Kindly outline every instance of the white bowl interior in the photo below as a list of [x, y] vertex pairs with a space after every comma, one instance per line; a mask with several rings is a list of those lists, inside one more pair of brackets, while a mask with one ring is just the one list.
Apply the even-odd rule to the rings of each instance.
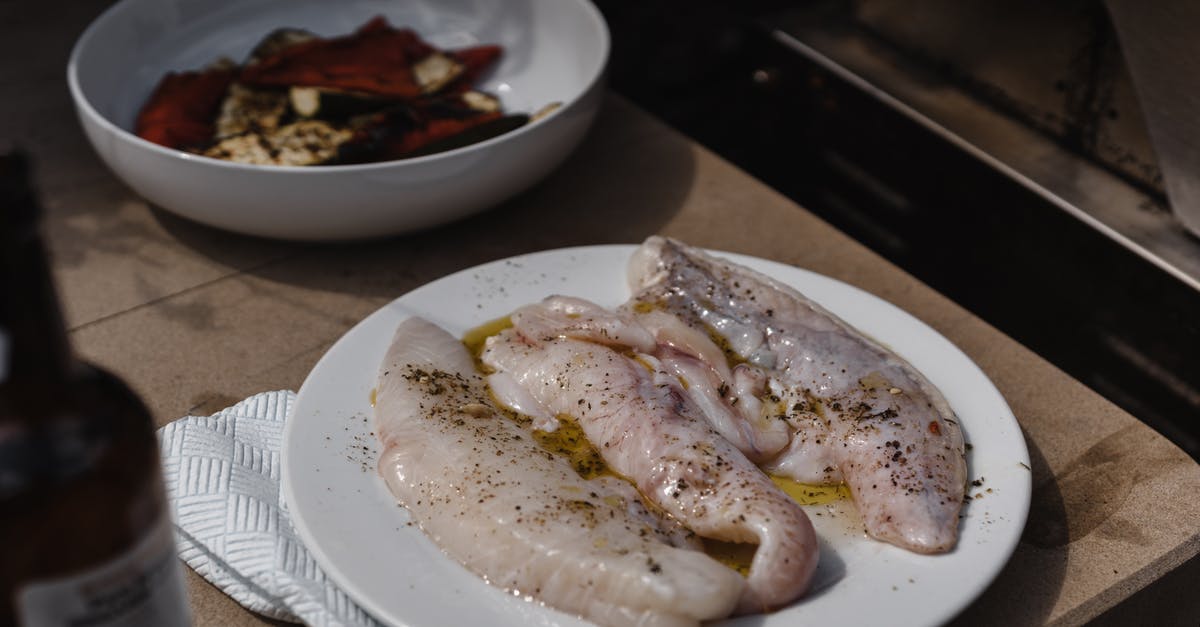
[[385, 15], [394, 26], [411, 28], [438, 47], [456, 48], [485, 43], [503, 45], [505, 53], [498, 66], [479, 83], [483, 89], [500, 96], [506, 110], [532, 112], [552, 102], [568, 103], [583, 93], [602, 70], [607, 44], [603, 29], [596, 29], [597, 14], [586, 2], [555, 0], [205, 0], [124, 0], [95, 22], [82, 37], [73, 56], [75, 77], [85, 100], [102, 117], [125, 131], [131, 131], [136, 114], [153, 88], [166, 72], [199, 69], [223, 55], [240, 63], [261, 38], [278, 27], [303, 27], [325, 37], [348, 34], [376, 15]]

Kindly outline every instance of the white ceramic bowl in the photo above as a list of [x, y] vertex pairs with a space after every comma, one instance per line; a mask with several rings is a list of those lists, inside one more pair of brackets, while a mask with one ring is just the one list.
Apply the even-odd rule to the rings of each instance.
[[[442, 224], [491, 207], [536, 182], [562, 161], [583, 137], [601, 102], [610, 39], [603, 18], [588, 0], [121, 0], [93, 22], [76, 43], [68, 64], [68, 82], [83, 128], [102, 159], [128, 185], [151, 202], [180, 215], [216, 227], [261, 236], [300, 240], [333, 240], [385, 236]], [[535, 123], [481, 143], [430, 156], [371, 164], [309, 167], [255, 166], [230, 163], [165, 148], [136, 137], [131, 131], [136, 113], [160, 78], [168, 71], [200, 68], [222, 55], [240, 61], [264, 35], [279, 27], [300, 27], [325, 36], [347, 35], [375, 15], [384, 15], [394, 26], [409, 26], [438, 47], [455, 48], [482, 43], [500, 44], [506, 51], [499, 64], [479, 85], [500, 97], [506, 112], [533, 112], [554, 101], [563, 107]]]

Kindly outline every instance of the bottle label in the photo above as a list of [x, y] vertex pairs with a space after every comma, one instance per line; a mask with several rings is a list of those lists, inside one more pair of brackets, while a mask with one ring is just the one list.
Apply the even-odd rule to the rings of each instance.
[[34, 582], [22, 588], [17, 595], [17, 611], [20, 624], [26, 627], [140, 627], [146, 626], [187, 627], [190, 623], [190, 613], [180, 565], [176, 556], [170, 518], [163, 514], [161, 522], [129, 551], [98, 567], [68, 577]]

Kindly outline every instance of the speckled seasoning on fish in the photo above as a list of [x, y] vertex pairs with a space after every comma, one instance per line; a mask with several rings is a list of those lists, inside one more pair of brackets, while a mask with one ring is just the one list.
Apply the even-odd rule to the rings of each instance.
[[494, 405], [469, 353], [457, 339], [427, 321], [412, 317], [399, 325], [380, 371], [376, 404], [376, 431], [384, 447], [378, 467], [389, 488], [423, 530], [445, 552], [490, 583], [605, 625], [691, 625], [730, 614], [746, 586], [741, 576], [701, 552], [693, 535], [679, 528], [678, 524], [647, 509], [631, 486], [612, 476], [584, 480], [566, 459], [541, 448], [521, 425], [506, 418]]
[[700, 536], [723, 541], [757, 545], [738, 612], [757, 613], [784, 606], [806, 592], [819, 556], [814, 530], [805, 512], [735, 447], [713, 429], [674, 375], [652, 355], [657, 345], [651, 335], [626, 316], [609, 311], [581, 299], [554, 297], [526, 306], [512, 314], [513, 327], [489, 338], [481, 359], [503, 383], [493, 386], [502, 402], [507, 402], [503, 391], [516, 387], [526, 393], [541, 417], [567, 415], [575, 419], [611, 468], [631, 481], [646, 498]]
[[[489, 581], [604, 625], [689, 625], [723, 616], [771, 611], [804, 597], [819, 557], [817, 539], [805, 512], [768, 475], [848, 488], [871, 536], [921, 554], [953, 550], [966, 477], [963, 439], [955, 415], [937, 388], [906, 361], [791, 288], [751, 270], [670, 239], [651, 237], [631, 257], [628, 275], [633, 296], [616, 310], [561, 295], [528, 305], [470, 335], [481, 369], [465, 345], [431, 323], [414, 318], [401, 323], [380, 373], [376, 407], [377, 431], [384, 447], [379, 469], [391, 490], [425, 531], [446, 552]], [[756, 546], [743, 576], [704, 555], [700, 538]]]
[[[921, 554], [950, 551], [957, 542], [958, 520], [967, 476], [963, 438], [956, 416], [937, 387], [905, 360], [795, 290], [760, 273], [667, 238], [651, 237], [636, 251], [629, 265], [629, 279], [634, 295], [627, 307], [631, 312], [664, 311], [721, 342], [729, 360], [744, 365], [751, 390], [726, 395], [730, 403], [747, 396], [758, 400], [757, 406], [745, 403], [747, 425], [763, 425], [754, 419], [773, 415], [793, 432], [786, 448], [763, 463], [764, 470], [807, 483], [846, 483], [871, 536]], [[679, 343], [676, 348], [703, 361], [724, 361], [706, 352]], [[668, 344], [671, 337], [658, 334]]]

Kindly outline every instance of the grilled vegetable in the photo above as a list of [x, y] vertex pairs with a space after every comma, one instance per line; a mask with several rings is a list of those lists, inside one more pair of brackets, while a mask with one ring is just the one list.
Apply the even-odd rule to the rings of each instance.
[[502, 47], [494, 45], [483, 45], [474, 47], [452, 51], [446, 53], [464, 67], [463, 72], [447, 90], [451, 91], [463, 91], [471, 89], [481, 76], [493, 67], [502, 54]]
[[135, 122], [135, 133], [141, 138], [171, 148], [182, 149], [206, 145], [212, 141], [215, 115], [227, 89], [234, 77], [234, 71], [224, 66], [197, 72], [170, 73], [159, 82], [147, 103], [140, 111]]
[[537, 121], [542, 119], [561, 108], [562, 104], [561, 102], [553, 102], [541, 108], [532, 115], [530, 121]]
[[462, 93], [460, 97], [464, 104], [472, 109], [483, 112], [495, 112], [501, 109], [500, 101], [495, 97], [479, 91], [470, 90]]
[[420, 39], [411, 29], [393, 29], [381, 18], [376, 18], [350, 36], [327, 39], [317, 39], [293, 45], [245, 67], [240, 80], [250, 86], [267, 87], [313, 86], [358, 91], [404, 99], [418, 98], [424, 92], [414, 76], [412, 64], [434, 53], [435, 49]]
[[411, 157], [428, 155], [451, 150], [481, 142], [517, 129], [531, 121], [528, 114], [514, 114], [490, 119], [443, 138], [430, 141], [423, 146], [405, 156]]
[[295, 45], [318, 39], [317, 35], [307, 30], [292, 28], [281, 28], [273, 31], [261, 40], [250, 53], [246, 64], [249, 65], [263, 59], [277, 54], [282, 51]]
[[448, 56], [440, 53], [434, 52], [413, 64], [412, 68], [414, 77], [424, 94], [434, 94], [450, 83], [464, 72], [465, 66], [455, 61]]
[[291, 87], [288, 92], [288, 101], [295, 114], [304, 118], [317, 118], [327, 120], [339, 120], [366, 113], [378, 111], [391, 103], [388, 99], [364, 93], [317, 87]]
[[242, 163], [262, 165], [284, 165], [293, 166], [316, 165], [328, 162], [336, 156], [339, 146], [352, 138], [353, 132], [347, 129], [339, 129], [321, 120], [304, 120], [267, 131], [249, 132], [222, 140], [204, 152], [205, 156]]
[[528, 122], [529, 116], [523, 114], [505, 116], [498, 110], [484, 112], [471, 108], [461, 97], [451, 96], [414, 105], [398, 106], [371, 117], [353, 139], [339, 149], [338, 162], [354, 163], [395, 159], [430, 154], [456, 148], [487, 139], [512, 130]]
[[231, 84], [220, 108], [220, 112], [215, 125], [215, 139], [219, 140], [249, 132], [262, 131], [269, 132], [279, 127], [282, 120], [288, 113], [288, 104], [285, 94], [277, 90], [253, 89], [235, 82]]
[[494, 66], [503, 51], [499, 46], [487, 45], [443, 52], [424, 41], [411, 29], [394, 28], [379, 16], [346, 37], [323, 38], [304, 29], [277, 28], [256, 45], [241, 68], [226, 60], [221, 67], [166, 76], [138, 116], [137, 132], [151, 141], [220, 159], [263, 165], [305, 165], [380, 161], [449, 150], [505, 133], [530, 121], [526, 114], [505, 116], [498, 98], [473, 88], [476, 81]]

